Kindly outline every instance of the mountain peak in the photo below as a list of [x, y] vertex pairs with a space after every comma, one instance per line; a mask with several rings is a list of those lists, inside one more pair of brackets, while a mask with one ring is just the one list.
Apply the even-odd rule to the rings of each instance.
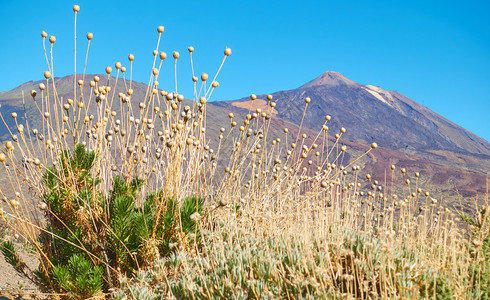
[[305, 88], [319, 86], [335, 86], [344, 85], [353, 86], [357, 86], [358, 84], [347, 78], [340, 73], [332, 71], [327, 71], [318, 77], [300, 87], [301, 88]]

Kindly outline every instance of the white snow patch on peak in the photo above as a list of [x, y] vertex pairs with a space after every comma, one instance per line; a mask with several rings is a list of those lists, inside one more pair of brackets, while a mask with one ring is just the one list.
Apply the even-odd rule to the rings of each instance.
[[371, 85], [366, 85], [366, 87], [370, 89], [379, 93], [383, 93], [383, 94], [387, 93], [387, 92], [379, 87]]
[[379, 100], [388, 105], [393, 107], [394, 104], [396, 107], [396, 101], [392, 94], [389, 92], [384, 90], [379, 87], [371, 85], [367, 85], [363, 87], [363, 88]]

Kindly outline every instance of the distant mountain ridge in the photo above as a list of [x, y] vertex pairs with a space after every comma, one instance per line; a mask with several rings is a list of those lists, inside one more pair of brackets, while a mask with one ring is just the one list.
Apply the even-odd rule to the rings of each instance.
[[[311, 100], [308, 106], [301, 133], [305, 133], [308, 137], [304, 142], [311, 143], [324, 122], [327, 114], [333, 118], [327, 123], [331, 139], [344, 126], [347, 130], [340, 142], [348, 147], [344, 161], [346, 165], [351, 158], [365, 152], [371, 142], [377, 142], [380, 147], [369, 154], [364, 161], [358, 161], [365, 173], [370, 173], [373, 178], [381, 182], [385, 180], [387, 168], [392, 164], [405, 168], [410, 172], [419, 172], [424, 181], [424, 187], [454, 201], [461, 196], [472, 197], [486, 193], [488, 178], [490, 171], [490, 147], [489, 143], [414, 101], [396, 92], [386, 91], [379, 87], [359, 84], [336, 72], [327, 72], [296, 89], [272, 93], [277, 106], [272, 110], [271, 136], [284, 137], [283, 129], [288, 127], [290, 136], [297, 136], [305, 105], [304, 98], [309, 96]], [[28, 115], [30, 127], [40, 126], [39, 121], [42, 117], [37, 111], [33, 100], [29, 93], [31, 89], [39, 90], [39, 83], [45, 83], [45, 80], [28, 82], [14, 89], [0, 93], [1, 112], [11, 130], [16, 131], [15, 121], [9, 117], [12, 112], [18, 113], [18, 123], [24, 123], [24, 108]], [[245, 118], [249, 108], [262, 108], [263, 112], [267, 106], [266, 95], [258, 95], [256, 100], [251, 103], [249, 97], [233, 101], [208, 102], [206, 112], [208, 123], [207, 131], [209, 137], [219, 136], [220, 127], [229, 123], [228, 113], [233, 111], [237, 120]], [[64, 99], [72, 98], [74, 75], [55, 78], [57, 94]], [[132, 81], [133, 101], [140, 101], [146, 96], [147, 84]], [[129, 82], [119, 78], [116, 85], [115, 77], [110, 77], [108, 84], [116, 91], [125, 91]], [[2, 142], [12, 137], [5, 126], [0, 126], [0, 138]], [[83, 90], [87, 98], [90, 93], [89, 85], [85, 85]], [[86, 74], [85, 81], [92, 80], [95, 75]], [[100, 79], [107, 83], [107, 75], [99, 75]], [[95, 113], [94, 103], [88, 111]], [[119, 115], [118, 104], [114, 110]], [[21, 101], [23, 91], [25, 102]], [[232, 149], [227, 149], [224, 153], [228, 153]], [[78, 74], [77, 79], [83, 78]]]
[[[331, 128], [337, 130], [341, 127], [347, 128], [346, 138], [353, 141], [369, 143], [376, 141], [380, 146], [393, 150], [409, 151], [420, 151], [441, 150], [462, 153], [481, 155], [490, 158], [490, 143], [456, 124], [446, 119], [422, 105], [395, 91], [386, 91], [377, 86], [359, 84], [349, 79], [337, 72], [327, 71], [320, 76], [295, 89], [273, 93], [274, 98], [278, 104], [276, 108], [279, 117], [292, 122], [298, 122], [302, 117], [305, 97], [310, 97], [312, 100], [308, 107], [303, 124], [308, 128], [317, 129], [322, 125], [327, 114], [334, 118], [328, 123]], [[248, 101], [248, 97], [233, 101], [217, 102], [214, 104], [232, 109], [241, 106], [237, 103]]]

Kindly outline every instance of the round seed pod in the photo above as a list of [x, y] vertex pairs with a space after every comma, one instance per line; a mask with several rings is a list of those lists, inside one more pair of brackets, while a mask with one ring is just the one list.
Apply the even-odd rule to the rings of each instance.
[[41, 35], [43, 39], [47, 37], [49, 35], [44, 31], [42, 31]]
[[17, 114], [18, 113], [14, 112], [12, 114], [11, 112], [11, 117], [15, 119], [17, 118]]
[[405, 174], [406, 173], [406, 169], [404, 168], [402, 168], [401, 171], [402, 174]]
[[201, 79], [203, 82], [207, 80], [208, 78], [208, 74], [207, 73], [203, 73], [201, 76]]
[[162, 60], [166, 59], [167, 55], [166, 53], [162, 51], [159, 55], [161, 60]]
[[44, 73], [44, 77], [47, 79], [49, 79], [51, 76], [51, 72], [49, 71], [45, 71]]
[[369, 174], [367, 174], [366, 177], [366, 179], [370, 180], [371, 179], [371, 175]]
[[347, 148], [345, 144], [344, 146], [341, 147], [341, 151], [344, 152], [345, 152]]
[[331, 120], [331, 116], [329, 115], [328, 114], [325, 118], [326, 121], [330, 121]]
[[228, 115], [230, 119], [233, 119], [234, 118], [234, 114], [233, 113], [229, 113], [229, 115]]
[[96, 83], [100, 81], [100, 80], [99, 76], [94, 76], [94, 80]]
[[310, 97], [306, 97], [305, 99], [305, 103], [307, 104], [311, 102], [311, 98]]
[[287, 133], [289, 132], [288, 128], [284, 128], [284, 133], [288, 134]]
[[346, 132], [346, 129], [342, 127], [340, 130], [340, 131], [342, 134]]
[[105, 70], [108, 75], [112, 72], [112, 68], [109, 66], [108, 65], [105, 69]]
[[40, 83], [39, 86], [39, 88], [41, 91], [45, 89], [45, 85], [42, 83]]
[[77, 82], [79, 86], [83, 86], [84, 82], [83, 80], [78, 80], [78, 82]]
[[173, 55], [174, 59], [178, 59], [180, 56], [179, 52], [175, 51], [174, 50]]
[[121, 67], [121, 72], [124, 73], [126, 72], [126, 67]]
[[270, 106], [273, 108], [277, 105], [276, 104], [275, 102], [271, 102]]
[[90, 32], [86, 34], [88, 35], [86, 36], [88, 40], [91, 40], [93, 37], [93, 33]]
[[224, 51], [224, 55], [227, 56], [231, 55], [232, 52], [230, 48], [227, 47]]
[[56, 39], [56, 37], [55, 36], [51, 36], [50, 35], [49, 40], [51, 44], [55, 43]]
[[190, 46], [189, 48], [188, 46], [188, 50], [191, 54], [194, 50], [194, 47]]
[[129, 54], [128, 57], [129, 61], [131, 61], [131, 63], [134, 59], [134, 55], [133, 54]]
[[258, 97], [254, 94], [252, 94], [251, 93], [250, 98], [252, 101], [256, 99]]
[[73, 7], [73, 11], [76, 13], [80, 11], [80, 6], [78, 5], [74, 5]]
[[192, 76], [192, 80], [193, 82], [197, 82], [198, 80], [199, 79], [195, 76]]
[[160, 73], [159, 72], [157, 68], [153, 68], [152, 72], [154, 76], [156, 76]]
[[219, 86], [219, 83], [217, 81], [213, 81], [212, 83], [212, 87], [215, 88]]
[[32, 91], [30, 93], [33, 98], [35, 98], [37, 94], [38, 93], [34, 90], [30, 90]]
[[267, 95], [267, 100], [269, 100], [269, 101], [273, 99], [273, 96], [270, 94]]
[[391, 165], [391, 170], [395, 171], [394, 170], [396, 169], [396, 166], [395, 165]]
[[122, 66], [120, 62], [116, 62], [115, 64], [115, 68], [118, 70], [120, 70]]
[[206, 102], [207, 101], [205, 97], [200, 97], [200, 103], [204, 105]]
[[6, 143], [6, 147], [9, 151], [13, 151], [14, 149], [13, 143], [11, 141], [7, 141]]
[[133, 93], [133, 88], [132, 90], [131, 88], [127, 90], [127, 93], [130, 97]]
[[415, 172], [415, 176], [417, 179], [420, 175], [419, 172]]
[[158, 26], [157, 31], [159, 32], [157, 33], [161, 33], [160, 34], [164, 32], [164, 26], [160, 26], [162, 25]]
[[371, 146], [372, 149], [376, 149], [378, 147], [377, 143], [372, 143]]
[[4, 153], [0, 153], [0, 162], [3, 163], [6, 161], [6, 155]]

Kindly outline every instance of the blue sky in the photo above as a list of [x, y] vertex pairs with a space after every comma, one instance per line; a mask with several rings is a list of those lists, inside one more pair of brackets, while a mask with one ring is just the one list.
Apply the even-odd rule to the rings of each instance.
[[[94, 32], [94, 38], [91, 43], [87, 73], [102, 73], [107, 65], [113, 66], [117, 60], [128, 66], [127, 54], [135, 54], [133, 79], [144, 82], [148, 80], [153, 58], [151, 53], [156, 47], [158, 25], [165, 25], [165, 30], [160, 48], [171, 56], [173, 50], [181, 53], [178, 70], [179, 92], [191, 98], [190, 64], [187, 47], [192, 45], [196, 73], [215, 73], [221, 61], [225, 47], [230, 47], [233, 53], [227, 60], [218, 79], [220, 86], [213, 94], [213, 100], [229, 100], [244, 97], [251, 93], [262, 94], [295, 88], [329, 70], [339, 72], [348, 78], [359, 83], [376, 85], [386, 90], [395, 90], [428, 107], [448, 119], [490, 141], [490, 92], [490, 1], [310, 1], [303, 3], [296, 1], [99, 1], [90, 0], [70, 1], [23, 1], [3, 0], [0, 12], [0, 36], [2, 43], [0, 50], [0, 91], [9, 90], [29, 80], [39, 80], [46, 69], [40, 32], [44, 30], [57, 38], [54, 51], [55, 76], [64, 76], [73, 72], [73, 3], [81, 6], [77, 21], [78, 43], [78, 71], [82, 71], [87, 41], [85, 37], [87, 32]], [[173, 61], [167, 58], [160, 81], [162, 88], [170, 90], [173, 85]]]

